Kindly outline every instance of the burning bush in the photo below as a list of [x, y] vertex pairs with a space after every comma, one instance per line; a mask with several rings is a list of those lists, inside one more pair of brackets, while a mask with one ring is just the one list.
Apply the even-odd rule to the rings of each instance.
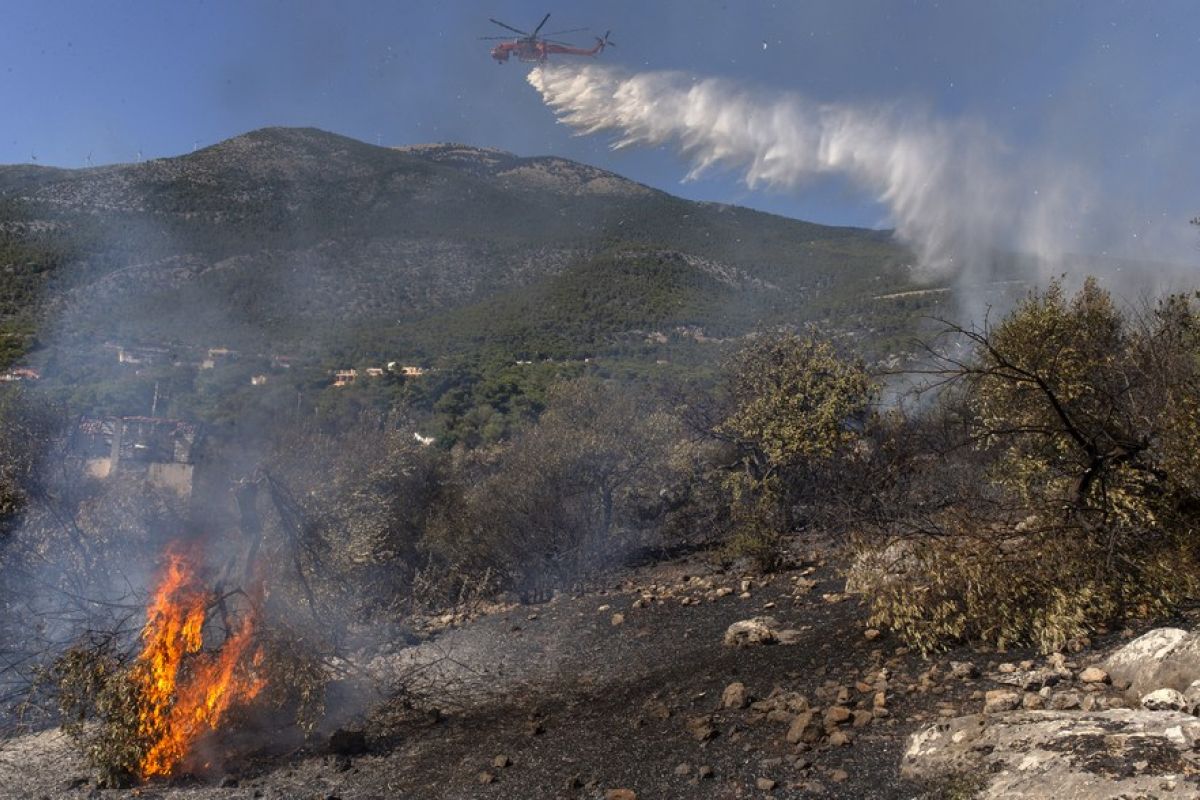
[[[80, 740], [91, 763], [98, 769], [102, 782], [112, 784], [169, 775], [189, 766], [200, 742], [222, 729], [230, 717], [245, 712], [265, 690], [268, 705], [296, 708], [299, 723], [310, 730], [323, 707], [324, 672], [316, 656], [298, 650], [298, 637], [262, 633], [264, 600], [262, 576], [257, 575], [236, 615], [230, 611], [227, 596], [219, 596], [203, 579], [202, 554], [197, 546], [175, 545], [167, 553], [162, 573], [147, 608], [139, 652], [132, 659], [123, 653], [115, 636], [76, 645], [57, 660], [53, 672], [68, 731]], [[211, 617], [214, 608], [222, 611], [220, 620]]]

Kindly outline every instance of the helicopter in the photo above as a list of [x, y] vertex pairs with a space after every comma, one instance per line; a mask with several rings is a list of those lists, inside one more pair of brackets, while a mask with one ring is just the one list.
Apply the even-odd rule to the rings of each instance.
[[[594, 56], [602, 52], [606, 46], [616, 46], [609, 39], [610, 30], [602, 37], [596, 37], [596, 43], [591, 49], [575, 47], [567, 43], [539, 36], [539, 33], [551, 16], [548, 12], [531, 34], [493, 18], [488, 19], [492, 23], [520, 35], [520, 38], [514, 39], [505, 36], [479, 37], [483, 40], [505, 40], [491, 49], [491, 55], [498, 63], [503, 64], [513, 55], [521, 62], [545, 63], [551, 54], [560, 54]], [[586, 27], [549, 33], [547, 36], [555, 36], [587, 30]]]

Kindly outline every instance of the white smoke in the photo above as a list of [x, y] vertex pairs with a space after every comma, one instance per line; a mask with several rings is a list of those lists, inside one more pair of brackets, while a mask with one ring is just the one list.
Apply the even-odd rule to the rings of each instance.
[[601, 65], [545, 65], [530, 72], [528, 79], [562, 121], [584, 134], [611, 132], [618, 136], [614, 147], [671, 145], [692, 161], [691, 179], [714, 167], [737, 170], [750, 187], [794, 188], [824, 173], [839, 173], [852, 179], [887, 207], [897, 236], [913, 249], [919, 261], [919, 275], [931, 279], [956, 274], [973, 284], [986, 279], [997, 252], [1014, 250], [1035, 259], [1044, 275], [1077, 245], [1081, 216], [1085, 211], [1083, 183], [1058, 166], [1043, 169], [1019, 160], [978, 123], [939, 120], [928, 114], [894, 107], [868, 107], [815, 103], [795, 94], [763, 96], [729, 81], [661, 71], [632, 73]]

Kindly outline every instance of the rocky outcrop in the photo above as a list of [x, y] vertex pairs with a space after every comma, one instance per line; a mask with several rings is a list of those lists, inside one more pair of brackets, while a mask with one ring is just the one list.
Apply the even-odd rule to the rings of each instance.
[[1133, 640], [1109, 656], [1101, 665], [1116, 685], [1126, 687], [1130, 700], [1138, 702], [1147, 695], [1160, 689], [1172, 689], [1181, 693], [1186, 692], [1193, 682], [1200, 680], [1200, 633], [1174, 628], [1157, 628]]
[[1112, 709], [1096, 712], [1046, 711], [1018, 711], [997, 716], [969, 715], [928, 726], [910, 737], [901, 767], [902, 776], [932, 785], [958, 784], [968, 779], [981, 800], [1019, 797], [1028, 800], [1115, 800], [1119, 798], [1156, 797], [1170, 791], [1170, 796], [1193, 797], [1200, 793], [1200, 720], [1182, 713], [1126, 709]]

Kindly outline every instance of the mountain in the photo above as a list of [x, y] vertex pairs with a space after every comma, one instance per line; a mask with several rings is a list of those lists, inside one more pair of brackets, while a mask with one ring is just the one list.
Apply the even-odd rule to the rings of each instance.
[[11, 333], [37, 327], [42, 340], [70, 344], [102, 339], [311, 352], [382, 353], [401, 350], [428, 355], [500, 340], [515, 350], [595, 351], [633, 336], [684, 327], [696, 336], [737, 335], [765, 322], [800, 322], [859, 312], [864, 299], [910, 288], [906, 254], [885, 232], [822, 226], [731, 206], [683, 200], [600, 169], [556, 157], [521, 157], [497, 150], [453, 144], [382, 148], [316, 129], [267, 128], [186, 155], [140, 163], [74, 170], [27, 166], [0, 166], [0, 330]]

